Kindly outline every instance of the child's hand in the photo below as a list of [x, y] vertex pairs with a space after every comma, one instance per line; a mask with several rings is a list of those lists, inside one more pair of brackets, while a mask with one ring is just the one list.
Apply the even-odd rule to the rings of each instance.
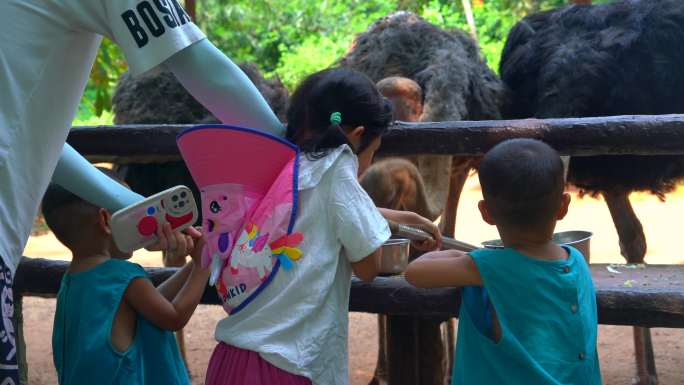
[[383, 208], [378, 208], [381, 215], [387, 219], [397, 223], [412, 226], [424, 231], [432, 235], [433, 239], [424, 241], [414, 241], [412, 246], [421, 251], [431, 251], [442, 247], [442, 236], [437, 226], [428, 219], [421, 216], [416, 213], [408, 211], [400, 211]]
[[442, 244], [442, 237], [439, 229], [432, 221], [413, 212], [403, 212], [400, 223], [408, 225], [424, 231], [432, 235], [433, 239], [422, 241], [413, 241], [412, 243], [413, 247], [420, 251], [425, 251], [423, 252], [432, 251], [441, 248]]
[[201, 238], [201, 234], [197, 229], [190, 227], [183, 232], [173, 231], [168, 223], [163, 225], [158, 234], [159, 242], [152, 248], [163, 251], [163, 258], [165, 266], [176, 267], [180, 267], [184, 265], [186, 260], [186, 256], [195, 248], [196, 239]]
[[204, 248], [206, 243], [206, 240], [203, 236], [195, 240], [195, 244], [193, 249], [191, 250], [190, 255], [195, 266], [196, 267], [201, 268], [201, 259], [203, 248]]

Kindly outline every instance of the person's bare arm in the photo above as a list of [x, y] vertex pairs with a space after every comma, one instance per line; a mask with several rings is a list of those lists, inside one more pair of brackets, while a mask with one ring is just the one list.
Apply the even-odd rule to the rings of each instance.
[[172, 232], [168, 226], [164, 226], [159, 234], [160, 244], [165, 244], [167, 248], [163, 249], [165, 266], [180, 267], [182, 268], [157, 287], [158, 291], [169, 301], [173, 300], [185, 283], [192, 270], [193, 265], [192, 261], [188, 263], [185, 262], [186, 257], [191, 253], [197, 252], [200, 253], [204, 244], [201, 238], [201, 232], [197, 229], [192, 227], [187, 229], [185, 233]]
[[364, 281], [369, 282], [371, 281], [378, 275], [379, 271], [378, 267], [379, 265], [378, 261], [382, 254], [382, 248], [378, 248], [372, 253], [360, 261], [351, 264], [352, 270], [357, 277]]
[[157, 289], [161, 295], [165, 297], [168, 301], [172, 301], [176, 296], [184, 285], [193, 269], [193, 263], [188, 261], [183, 267], [162, 283], [157, 287]]
[[181, 329], [186, 325], [202, 297], [209, 275], [208, 271], [200, 268], [198, 264], [193, 263], [193, 267], [185, 284], [173, 300], [169, 301], [155, 288], [150, 280], [145, 278], [134, 279], [129, 285], [125, 293], [125, 300], [137, 313], [153, 324], [162, 329], [176, 331]]
[[[204, 243], [201, 239], [195, 246], [191, 254], [192, 262], [171, 277], [166, 283], [161, 285], [159, 289], [155, 288], [150, 280], [145, 278], [139, 278], [132, 281], [129, 285], [124, 295], [125, 300], [136, 312], [161, 329], [177, 331], [181, 329], [186, 325], [203, 295], [210, 272], [206, 269], [201, 268], [200, 255]], [[185, 276], [185, 280], [181, 279]]]
[[414, 212], [394, 210], [385, 208], [378, 208], [379, 211], [385, 219], [401, 224], [412, 226], [427, 232], [433, 236], [432, 240], [416, 241], [412, 242], [413, 247], [420, 251], [430, 251], [441, 248], [442, 241], [441, 234], [438, 227], [431, 221]]
[[256, 87], [242, 70], [219, 50], [208, 39], [203, 39], [180, 51], [165, 61], [165, 65], [175, 76], [182, 85], [206, 108], [217, 118], [225, 124], [254, 128], [281, 137], [285, 136], [285, 126], [280, 122]]
[[[441, 234], [437, 226], [427, 219], [413, 212], [393, 210], [384, 208], [377, 208], [384, 218], [396, 222], [415, 226], [433, 235], [434, 239], [413, 243], [415, 248], [422, 251], [433, 250], [441, 245]], [[360, 261], [352, 264], [352, 270], [357, 277], [364, 281], [371, 281], [379, 274], [379, 259], [382, 255], [382, 248], [379, 248]]]
[[473, 285], [477, 286], [482, 285], [482, 281], [476, 265], [471, 256], [461, 252], [453, 250], [447, 250], [428, 253], [422, 256], [410, 263], [405, 273], [405, 279], [414, 286], [422, 288], [465, 286]]
[[395, 210], [386, 208], [382, 208], [378, 207], [378, 210], [384, 218], [392, 220], [399, 222], [401, 219], [405, 212], [406, 211]]

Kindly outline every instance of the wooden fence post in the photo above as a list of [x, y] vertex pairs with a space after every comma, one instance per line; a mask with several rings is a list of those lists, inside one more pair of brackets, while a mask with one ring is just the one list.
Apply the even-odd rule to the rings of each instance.
[[386, 336], [388, 375], [388, 385], [444, 385], [447, 367], [444, 344], [440, 327], [444, 319], [423, 318], [414, 316], [387, 315]]
[[28, 367], [26, 355], [26, 346], [23, 327], [23, 313], [22, 309], [23, 301], [23, 296], [16, 288], [13, 292], [14, 312], [13, 323], [16, 345], [16, 357], [18, 366], [20, 385], [29, 385], [28, 376]]

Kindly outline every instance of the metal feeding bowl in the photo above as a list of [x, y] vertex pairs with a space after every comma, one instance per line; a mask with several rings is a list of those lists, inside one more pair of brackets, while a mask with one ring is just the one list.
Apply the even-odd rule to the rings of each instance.
[[[565, 231], [556, 233], [553, 236], [553, 241], [558, 244], [571, 246], [579, 250], [584, 256], [587, 262], [589, 262], [590, 256], [590, 241], [593, 234], [587, 231]], [[489, 240], [481, 243], [486, 248], [504, 248], [503, 244], [501, 240]]]
[[378, 262], [378, 269], [379, 273], [385, 275], [400, 274], [404, 272], [408, 264], [409, 251], [410, 241], [407, 239], [389, 239], [382, 247], [382, 254]]

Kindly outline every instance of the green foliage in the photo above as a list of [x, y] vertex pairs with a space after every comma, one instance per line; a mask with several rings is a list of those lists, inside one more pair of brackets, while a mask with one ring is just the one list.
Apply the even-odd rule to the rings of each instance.
[[89, 81], [88, 90], [92, 96], [94, 91], [94, 99], [92, 99], [92, 107], [96, 116], [101, 116], [104, 111], [111, 111], [111, 94], [120, 75], [126, 70], [127, 66], [122, 53], [119, 47], [108, 39], [103, 39], [101, 46], [91, 72]]
[[280, 61], [272, 74], [277, 74], [286, 86], [290, 89], [294, 89], [303, 77], [318, 70], [326, 68], [333, 64], [335, 60], [343, 55], [345, 50], [345, 46], [351, 44], [351, 39], [348, 38], [345, 45], [339, 44], [339, 40], [326, 36], [316, 35], [305, 38], [301, 45], [287, 50], [283, 50]]
[[341, 56], [349, 46], [355, 34], [364, 30], [375, 20], [397, 9], [396, 2], [384, 0], [347, 0], [341, 1], [323, 0], [319, 1], [301, 0], [203, 0], [200, 4], [200, 24], [214, 43], [236, 61], [254, 61], [268, 74], [278, 74], [288, 87], [294, 87], [304, 75], [328, 66]]
[[[431, 22], [446, 29], [458, 28], [469, 31], [460, 0], [197, 0], [197, 22], [212, 42], [236, 62], [253, 61], [269, 76], [278, 75], [289, 89], [293, 89], [302, 78], [315, 71], [328, 67], [348, 50], [355, 35], [367, 29], [370, 24], [379, 18], [399, 9], [418, 13]], [[567, 4], [567, 0], [472, 0], [478, 39], [483, 57], [494, 71], [498, 71], [499, 57], [509, 30], [522, 17], [527, 14]], [[121, 51], [111, 42], [105, 39], [98, 55], [78, 118], [80, 122], [108, 122], [112, 114], [102, 115], [111, 110], [111, 94], [117, 80], [126, 67]], [[595, 0], [594, 3], [604, 3], [612, 0]]]
[[81, 100], [77, 114], [72, 124], [74, 126], [88, 126], [109, 125], [113, 124], [113, 113], [109, 110], [104, 110], [97, 114], [97, 109], [95, 105], [98, 90], [94, 87], [88, 87]]

